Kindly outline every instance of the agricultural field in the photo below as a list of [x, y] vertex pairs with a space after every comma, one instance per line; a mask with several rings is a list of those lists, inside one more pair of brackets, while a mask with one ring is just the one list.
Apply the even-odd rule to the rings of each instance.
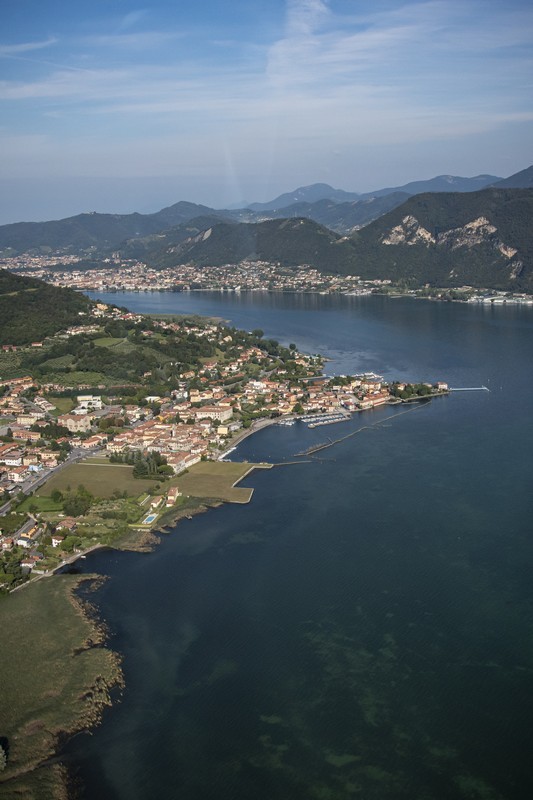
[[54, 358], [51, 358], [45, 361], [40, 364], [40, 369], [44, 370], [48, 373], [52, 372], [56, 369], [61, 370], [71, 366], [75, 360], [75, 356], [71, 354], [68, 354]]
[[214, 462], [208, 461], [199, 463], [190, 468], [189, 472], [171, 481], [171, 485], [177, 484], [183, 494], [191, 497], [220, 499], [228, 502], [239, 503], [246, 503], [250, 501], [253, 492], [251, 488], [236, 487], [235, 484], [239, 481], [253, 468], [269, 468], [270, 465], [257, 465], [248, 463], [228, 462]]
[[15, 352], [0, 352], [0, 375], [3, 379], [20, 376], [24, 373], [21, 367], [21, 358], [19, 354]]
[[47, 374], [46, 378], [49, 382], [67, 386], [74, 386], [78, 385], [87, 386], [97, 386], [101, 384], [107, 385], [113, 382], [107, 379], [103, 373], [87, 371], [71, 371], [73, 372]]
[[94, 345], [101, 347], [106, 347], [110, 348], [120, 344], [126, 340], [124, 338], [102, 337], [94, 340]]
[[133, 478], [133, 468], [127, 465], [119, 464], [102, 464], [100, 459], [95, 462], [89, 459], [80, 463], [70, 465], [51, 477], [37, 492], [37, 496], [49, 496], [56, 490], [62, 491], [75, 490], [80, 484], [95, 497], [104, 498], [111, 498], [115, 492], [127, 492], [128, 496], [137, 497], [143, 493], [153, 491], [158, 482], [161, 486], [165, 482]]

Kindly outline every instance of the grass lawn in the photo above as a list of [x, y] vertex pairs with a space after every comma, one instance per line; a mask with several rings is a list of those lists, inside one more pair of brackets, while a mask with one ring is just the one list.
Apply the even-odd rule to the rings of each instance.
[[106, 647], [87, 648], [87, 641], [98, 639], [98, 633], [93, 625], [71, 601], [70, 593], [79, 582], [79, 576], [63, 575], [40, 580], [0, 600], [0, 626], [5, 644], [0, 661], [0, 685], [2, 689], [2, 735], [9, 740], [9, 756], [6, 770], [0, 774], [0, 794], [4, 800], [23, 797], [53, 797], [52, 790], [60, 777], [56, 766], [31, 770], [39, 766], [54, 750], [56, 735], [62, 730], [76, 730], [86, 726], [95, 716], [96, 709], [89, 691], [94, 686], [97, 704], [107, 704], [108, 695], [106, 686], [117, 680], [120, 675], [115, 656]]
[[27, 498], [16, 510], [20, 512], [29, 512], [31, 506], [36, 506], [36, 512], [54, 512], [62, 510], [62, 504], [54, 502], [51, 497], [35, 495]]
[[50, 478], [37, 492], [37, 496], [50, 496], [55, 489], [65, 493], [68, 486], [75, 491], [80, 484], [96, 497], [111, 498], [116, 489], [121, 492], [126, 491], [129, 496], [136, 497], [145, 492], [153, 491], [158, 482], [161, 486], [166, 482], [137, 479], [133, 477], [133, 467], [119, 464], [100, 464], [87, 460], [80, 463], [70, 465]]
[[190, 468], [189, 472], [171, 481], [172, 485], [178, 485], [182, 493], [191, 497], [220, 499], [228, 502], [241, 503], [248, 503], [254, 491], [250, 488], [240, 488], [233, 485], [239, 481], [253, 468], [269, 468], [271, 465], [257, 465], [248, 463], [228, 462], [214, 462], [208, 461], [199, 463]]
[[94, 340], [95, 346], [106, 347], [113, 347], [123, 342], [124, 340], [123, 338], [103, 337]]
[[47, 398], [55, 407], [58, 414], [63, 414], [68, 413], [75, 407], [76, 403], [72, 398], [66, 397], [60, 397], [48, 396]]

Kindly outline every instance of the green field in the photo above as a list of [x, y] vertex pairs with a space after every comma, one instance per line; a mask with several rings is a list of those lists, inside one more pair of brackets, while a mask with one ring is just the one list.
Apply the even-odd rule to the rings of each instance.
[[[74, 491], [81, 483], [94, 497], [110, 498], [116, 490], [122, 492], [126, 491], [129, 496], [136, 497], [145, 492], [153, 491], [158, 481], [133, 478], [133, 467], [119, 464], [102, 464], [100, 459], [95, 463], [89, 459], [80, 463], [70, 465], [58, 473], [52, 476], [37, 492], [37, 496], [50, 496], [55, 489], [63, 492], [68, 491], [68, 487]], [[163, 485], [163, 481], [158, 482]]]
[[208, 461], [199, 463], [190, 468], [189, 472], [171, 481], [171, 485], [178, 485], [183, 494], [191, 497], [220, 499], [228, 502], [239, 503], [248, 503], [252, 495], [254, 489], [237, 487], [233, 485], [240, 480], [253, 468], [269, 468], [270, 465], [257, 465], [248, 463], [228, 462], [216, 462]]
[[116, 658], [111, 651], [102, 647], [90, 648], [87, 641], [98, 641], [101, 635], [71, 600], [71, 593], [80, 581], [79, 576], [62, 575], [40, 580], [0, 600], [0, 622], [4, 643], [0, 665], [0, 685], [2, 689], [2, 715], [1, 736], [8, 738], [9, 756], [6, 770], [0, 774], [0, 794], [4, 800], [19, 798], [50, 798], [60, 796], [57, 792], [61, 776], [57, 766], [40, 766], [54, 751], [58, 732], [85, 728], [98, 718], [98, 709], [109, 703], [108, 687], [121, 678]]
[[106, 347], [113, 347], [125, 341], [123, 338], [103, 337], [94, 340], [95, 346]]
[[66, 397], [58, 397], [50, 396], [46, 398], [50, 401], [49, 402], [53, 403], [56, 408], [58, 414], [63, 414], [68, 413], [75, 407], [76, 403], [72, 398]]
[[0, 352], [0, 375], [2, 378], [13, 377], [19, 372], [21, 372], [20, 368], [21, 358], [16, 352]]
[[17, 507], [17, 512], [29, 512], [31, 507], [32, 511], [35, 510], [35, 513], [52, 512], [61, 511], [62, 506], [61, 503], [54, 502], [51, 497], [35, 495], [27, 498], [21, 505]]
[[73, 354], [69, 354], [58, 357], [49, 359], [45, 361], [40, 365], [42, 369], [46, 369], [47, 372], [50, 372], [57, 368], [69, 367], [76, 359]]
[[67, 373], [62, 373], [47, 375], [47, 379], [52, 383], [67, 386], [86, 386], [95, 387], [101, 384], [106, 385], [111, 382], [102, 373], [94, 372], [74, 371]]

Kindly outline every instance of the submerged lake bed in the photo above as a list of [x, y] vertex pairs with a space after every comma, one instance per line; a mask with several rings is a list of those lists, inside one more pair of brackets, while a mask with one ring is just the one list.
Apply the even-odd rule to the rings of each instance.
[[251, 473], [241, 485], [255, 488], [251, 504], [218, 508], [177, 525], [150, 554], [99, 552], [84, 559], [82, 569], [110, 576], [95, 597], [100, 613], [111, 631], [111, 646], [124, 655], [125, 693], [91, 736], [77, 736], [63, 755], [82, 798], [139, 799], [167, 796], [183, 799], [312, 798], [383, 800], [450, 798], [509, 799], [530, 797], [533, 785], [529, 756], [533, 742], [533, 645], [531, 491], [533, 310], [521, 307], [491, 308], [378, 297], [334, 298], [319, 296], [119, 293], [100, 298], [139, 312], [212, 315], [248, 329], [261, 327], [266, 335], [328, 357], [328, 374], [375, 371], [389, 379], [444, 381], [455, 387], [487, 385], [491, 392], [463, 392], [436, 399], [396, 418], [392, 407], [359, 413], [348, 422], [311, 430], [302, 423], [266, 428], [243, 441], [232, 455], [233, 460], [284, 462], [315, 444], [367, 428], [304, 463]]

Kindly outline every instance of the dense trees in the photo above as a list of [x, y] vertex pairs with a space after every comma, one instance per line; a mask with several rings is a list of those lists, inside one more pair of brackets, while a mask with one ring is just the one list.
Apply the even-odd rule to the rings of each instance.
[[163, 476], [172, 475], [173, 471], [171, 467], [167, 465], [166, 458], [157, 452], [150, 453], [144, 456], [139, 450], [127, 452], [122, 454], [111, 454], [110, 459], [110, 463], [121, 463], [128, 464], [133, 466], [133, 476], [136, 478], [144, 478], [157, 480]]
[[91, 304], [87, 297], [70, 289], [58, 288], [36, 279], [17, 276], [5, 270], [0, 270], [0, 344], [14, 344], [19, 345], [41, 340], [72, 324], [79, 323], [79, 312], [87, 311]]

